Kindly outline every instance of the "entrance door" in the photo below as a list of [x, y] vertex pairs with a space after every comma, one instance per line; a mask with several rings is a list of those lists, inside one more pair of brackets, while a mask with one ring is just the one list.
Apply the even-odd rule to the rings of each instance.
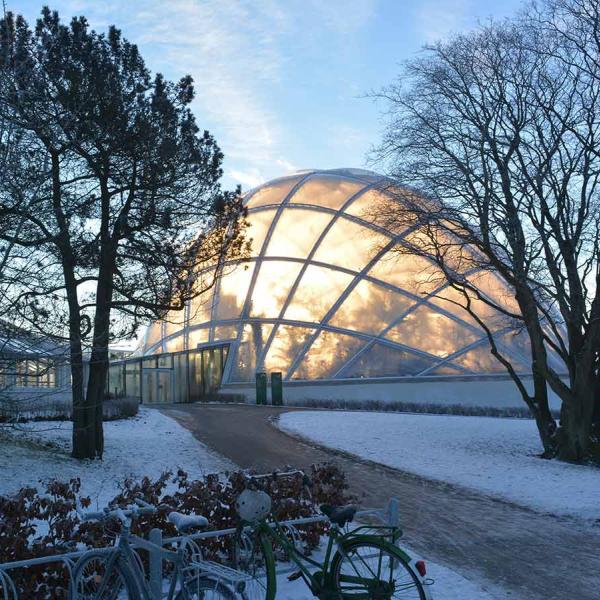
[[174, 402], [173, 391], [173, 369], [167, 369], [153, 368], [149, 369], [147, 368], [142, 370], [142, 396], [143, 402], [148, 404], [161, 403], [170, 403]]

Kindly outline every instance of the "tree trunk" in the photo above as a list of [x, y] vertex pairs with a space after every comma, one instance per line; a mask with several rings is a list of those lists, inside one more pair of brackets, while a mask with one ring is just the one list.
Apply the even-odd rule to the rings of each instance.
[[561, 423], [558, 454], [559, 458], [567, 461], [580, 462], [588, 457], [591, 443], [592, 420], [596, 401], [596, 388], [592, 378], [576, 377], [573, 389], [573, 403], [564, 403], [561, 412]]
[[95, 457], [102, 458], [104, 446], [103, 429], [103, 404], [106, 392], [107, 377], [109, 366], [110, 315], [113, 290], [113, 279], [116, 257], [116, 243], [109, 235], [109, 214], [110, 198], [106, 178], [100, 180], [102, 203], [100, 234], [101, 245], [100, 250], [100, 260], [96, 290], [96, 296], [92, 350], [90, 358], [90, 372], [87, 389], [87, 399], [86, 403], [90, 409], [91, 421], [92, 425], [91, 429], [94, 447]]
[[69, 313], [70, 366], [72, 379], [72, 405], [73, 411], [72, 456], [81, 459], [95, 457], [93, 438], [91, 434], [92, 419], [84, 393], [84, 379], [81, 311], [78, 296], [78, 290], [75, 272], [75, 260], [70, 240], [69, 225], [62, 208], [62, 199], [60, 177], [60, 158], [58, 153], [49, 148], [51, 159], [52, 187], [52, 197], [53, 207], [59, 230], [56, 243], [60, 253]]
[[94, 320], [94, 328], [93, 345], [90, 360], [90, 372], [87, 389], [87, 401], [91, 412], [92, 426], [91, 430], [94, 443], [95, 456], [102, 459], [104, 446], [103, 431], [103, 404], [106, 392], [109, 363], [109, 354], [108, 350], [110, 319], [110, 300], [112, 296], [110, 279], [106, 281], [106, 270], [101, 267], [97, 290], [95, 315]]
[[549, 407], [547, 386], [545, 378], [536, 370], [534, 365], [533, 371], [534, 391], [534, 401], [536, 409], [534, 415], [539, 434], [544, 449], [543, 458], [553, 458], [556, 454], [556, 440], [555, 435], [557, 428], [556, 423], [552, 415]]

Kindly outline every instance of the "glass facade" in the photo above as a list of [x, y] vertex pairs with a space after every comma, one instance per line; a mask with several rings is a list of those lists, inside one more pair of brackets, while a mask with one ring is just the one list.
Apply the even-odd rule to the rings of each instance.
[[3, 388], [53, 388], [58, 386], [57, 369], [55, 362], [50, 358], [32, 355], [32, 356], [14, 358], [0, 357], [0, 390]]
[[[430, 261], [400, 251], [419, 241], [410, 230], [397, 235], [374, 224], [373, 209], [382, 199], [382, 177], [360, 170], [309, 171], [276, 180], [249, 192], [246, 197], [252, 253], [246, 261], [226, 264], [213, 289], [182, 312], [150, 326], [137, 352], [143, 356], [160, 355], [174, 348], [188, 353], [188, 398], [219, 383], [253, 382], [257, 371], [282, 371], [284, 381], [301, 380], [468, 375], [500, 372], [501, 368], [490, 353], [484, 333], [462, 308], [455, 306], [456, 292], [446, 287], [444, 277]], [[506, 317], [482, 304], [486, 320], [496, 332], [497, 342], [523, 370], [529, 370], [528, 348], [506, 333], [514, 329]], [[510, 310], [514, 307], [514, 297], [498, 278], [488, 272], [463, 272], [484, 293]], [[160, 396], [169, 385], [174, 398], [181, 392], [163, 381], [153, 392]], [[171, 367], [157, 367], [184, 373], [183, 359], [176, 359]], [[224, 349], [195, 351], [198, 344], [229, 349], [226, 363]]]
[[108, 397], [134, 397], [147, 404], [164, 403], [179, 403], [201, 401], [210, 398], [217, 390], [221, 381], [228, 350], [227, 345], [219, 344], [193, 350], [174, 353], [162, 353], [142, 358], [136, 358], [110, 363], [107, 390]]

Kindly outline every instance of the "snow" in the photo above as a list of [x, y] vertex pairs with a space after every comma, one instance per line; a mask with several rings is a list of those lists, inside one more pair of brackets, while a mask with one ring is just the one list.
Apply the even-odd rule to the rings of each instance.
[[140, 478], [144, 476], [156, 478], [168, 470], [184, 469], [193, 480], [199, 478], [204, 474], [222, 472], [236, 468], [232, 463], [196, 440], [190, 432], [175, 421], [157, 410], [141, 407], [138, 416], [128, 419], [104, 423], [105, 452], [103, 461], [79, 461], [70, 457], [72, 426], [71, 422], [37, 422], [25, 425], [21, 431], [7, 430], [0, 435], [0, 471], [4, 475], [0, 480], [0, 494], [10, 494], [25, 486], [37, 486], [39, 490], [42, 482], [52, 479], [67, 480], [80, 476], [82, 483], [82, 494], [90, 496], [97, 507], [102, 507], [118, 493], [119, 484], [128, 477]]
[[532, 420], [482, 417], [388, 413], [329, 411], [285, 412], [280, 418], [279, 425], [283, 429], [329, 447], [352, 453], [363, 458], [431, 479], [459, 485], [539, 511], [556, 515], [595, 519], [600, 518], [600, 505], [597, 500], [600, 489], [600, 469], [538, 458], [540, 447], [535, 424]]

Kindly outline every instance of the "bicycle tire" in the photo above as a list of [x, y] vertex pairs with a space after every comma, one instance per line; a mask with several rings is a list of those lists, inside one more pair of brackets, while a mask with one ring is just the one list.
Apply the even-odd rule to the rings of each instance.
[[228, 587], [217, 580], [213, 580], [205, 576], [199, 576], [185, 582], [185, 590], [180, 590], [176, 596], [176, 600], [236, 600], [236, 594]]
[[234, 539], [233, 555], [234, 566], [237, 570], [247, 574], [250, 578], [246, 583], [246, 588], [244, 592], [244, 600], [274, 600], [276, 593], [276, 570], [274, 553], [270, 540], [259, 532], [255, 532], [251, 535], [237, 534]]
[[72, 578], [73, 582], [71, 600], [140, 600], [140, 594], [134, 581], [128, 570], [123, 567], [118, 559], [114, 562], [112, 570], [107, 576], [111, 579], [106, 580], [107, 574], [101, 569], [105, 568], [106, 562], [115, 554], [96, 551], [89, 551], [81, 557], [74, 567]]
[[[421, 580], [410, 566], [410, 558], [396, 546], [382, 539], [372, 536], [363, 536], [344, 541], [336, 552], [331, 563], [331, 582], [333, 590], [339, 594], [341, 598], [352, 600], [352, 598], [381, 598], [387, 600], [426, 600], [427, 596]], [[383, 568], [390, 572], [383, 576]]]

